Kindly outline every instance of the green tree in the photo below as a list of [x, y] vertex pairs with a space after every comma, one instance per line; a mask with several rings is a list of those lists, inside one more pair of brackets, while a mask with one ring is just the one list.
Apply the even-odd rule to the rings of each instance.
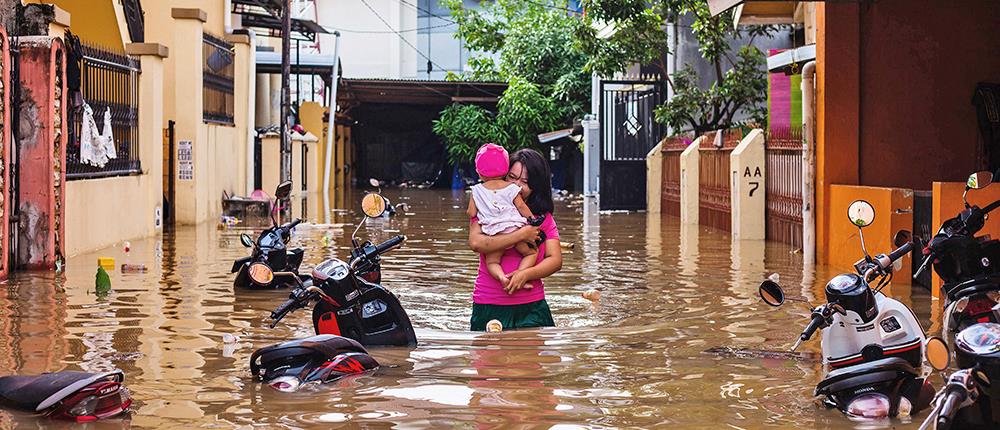
[[[734, 27], [732, 11], [712, 17], [704, 0], [582, 0], [588, 14], [577, 23], [576, 36], [580, 47], [588, 56], [587, 69], [603, 76], [610, 76], [636, 63], [655, 66], [663, 83], [672, 89], [673, 96], [656, 110], [656, 120], [677, 130], [690, 129], [698, 133], [733, 126], [736, 115], [743, 112], [760, 125], [766, 121], [766, 75], [762, 68], [765, 58], [762, 52], [751, 44], [756, 37], [772, 37], [776, 28], [771, 26]], [[699, 43], [699, 50], [703, 58], [713, 65], [715, 82], [708, 89], [699, 87], [699, 76], [690, 64], [669, 76], [665, 57], [670, 53], [665, 22], [680, 22], [683, 17], [693, 18], [691, 30]], [[748, 44], [734, 49], [730, 44], [730, 38], [748, 36]]]
[[569, 10], [565, 1], [553, 0], [486, 0], [481, 10], [466, 10], [461, 0], [442, 0], [450, 8], [452, 19], [458, 23], [457, 37], [463, 39], [470, 51], [477, 53], [469, 60], [470, 71], [462, 75], [449, 75], [450, 80], [504, 81], [509, 86], [499, 99], [495, 113], [475, 105], [453, 104], [445, 109], [434, 123], [434, 131], [443, 139], [448, 150], [449, 160], [454, 163], [471, 162], [479, 145], [491, 141], [502, 144], [510, 151], [537, 146], [537, 134], [568, 126], [585, 113], [590, 97], [589, 74], [583, 70], [588, 60], [575, 38], [574, 33], [579, 24], [579, 16]]

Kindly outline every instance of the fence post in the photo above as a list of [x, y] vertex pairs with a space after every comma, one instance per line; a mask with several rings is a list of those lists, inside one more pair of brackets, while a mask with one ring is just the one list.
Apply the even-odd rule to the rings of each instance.
[[763, 131], [759, 129], [754, 129], [745, 136], [737, 147], [730, 155], [731, 177], [731, 197], [732, 235], [734, 239], [741, 240], [745, 239], [762, 240], [766, 238], [766, 225], [765, 218], [766, 210], [765, 193], [766, 187], [765, 140]]
[[593, 196], [599, 193], [600, 148], [600, 130], [599, 121], [590, 115], [590, 119], [585, 119], [582, 123], [584, 130], [584, 194], [588, 196]]
[[646, 194], [647, 212], [655, 214], [661, 213], [661, 205], [663, 182], [663, 146], [667, 139], [663, 139], [655, 146], [650, 150], [646, 157], [646, 186], [647, 190]]
[[699, 167], [700, 161], [699, 152], [699, 148], [705, 137], [701, 135], [687, 146], [680, 156], [680, 216], [682, 224], [699, 224], [699, 212], [700, 208], [699, 195]]
[[173, 112], [175, 119], [175, 138], [177, 142], [175, 158], [178, 162], [178, 174], [175, 191], [175, 222], [179, 225], [194, 225], [208, 218], [209, 211], [208, 202], [202, 200], [207, 197], [208, 177], [213, 166], [208, 166], [208, 155], [206, 128], [203, 124], [204, 119], [203, 80], [203, 25], [207, 20], [207, 14], [199, 9], [172, 8], [171, 12], [174, 19], [173, 47], [185, 47], [174, 51], [174, 55], [168, 59], [168, 68], [172, 68]]
[[157, 43], [131, 43], [126, 46], [126, 54], [140, 56], [142, 72], [139, 76], [138, 101], [138, 142], [132, 143], [138, 146], [140, 164], [148, 178], [148, 192], [146, 205], [148, 221], [147, 234], [152, 234], [157, 228], [154, 216], [156, 209], [162, 205], [163, 171], [164, 88], [163, 77], [164, 69], [163, 62], [168, 56], [168, 47]]

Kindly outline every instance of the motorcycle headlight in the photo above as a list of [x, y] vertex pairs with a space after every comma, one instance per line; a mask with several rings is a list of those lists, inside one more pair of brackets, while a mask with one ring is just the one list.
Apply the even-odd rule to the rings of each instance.
[[265, 286], [270, 285], [274, 277], [272, 270], [265, 264], [261, 263], [255, 263], [249, 267], [248, 272], [251, 279], [255, 284]]
[[886, 395], [878, 393], [870, 393], [858, 397], [851, 401], [847, 408], [847, 413], [852, 416], [871, 419], [888, 417], [890, 408], [890, 400]]

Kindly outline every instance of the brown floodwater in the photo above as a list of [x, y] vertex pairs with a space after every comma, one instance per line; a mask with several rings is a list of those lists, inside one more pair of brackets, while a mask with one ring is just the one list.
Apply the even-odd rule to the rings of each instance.
[[[232, 261], [248, 253], [239, 243], [240, 228], [218, 230], [214, 224], [179, 228], [160, 237], [132, 241], [129, 255], [119, 246], [70, 258], [65, 274], [17, 273], [0, 290], [0, 375], [66, 370], [123, 370], [136, 402], [128, 417], [91, 424], [87, 428], [329, 428], [509, 428], [641, 427], [710, 428], [916, 428], [923, 418], [858, 424], [820, 405], [811, 392], [823, 375], [819, 361], [704, 352], [717, 347], [786, 351], [806, 323], [807, 310], [800, 307], [769, 308], [758, 300], [757, 285], [765, 275], [777, 271], [790, 294], [822, 298], [822, 284], [841, 268], [803, 269], [801, 255], [787, 245], [757, 242], [732, 243], [727, 233], [705, 228], [681, 226], [677, 218], [636, 213], [599, 213], [581, 197], [558, 201], [555, 216], [562, 240], [575, 246], [565, 251], [563, 270], [546, 280], [546, 293], [558, 327], [487, 335], [468, 331], [472, 285], [478, 259], [467, 247], [466, 193], [410, 189], [384, 191], [393, 202], [410, 205], [394, 219], [369, 221], [358, 235], [380, 240], [399, 233], [409, 236], [405, 246], [383, 258], [383, 283], [400, 297], [416, 329], [420, 344], [416, 349], [372, 349], [382, 367], [373, 374], [307, 388], [291, 394], [278, 392], [251, 380], [247, 361], [255, 348], [313, 334], [309, 311], [294, 312], [272, 330], [268, 313], [288, 296], [285, 291], [233, 291]], [[309, 224], [298, 227], [292, 243], [307, 248], [304, 267], [311, 268], [326, 258], [346, 255], [354, 221], [354, 196], [328, 219], [312, 203]], [[113, 291], [102, 297], [94, 293], [97, 256], [112, 256], [120, 263], [146, 264], [150, 270], [141, 274], [112, 273]], [[931, 301], [925, 289], [894, 286], [893, 294], [912, 306], [926, 329], [932, 324]], [[0, 410], [0, 427], [48, 428], [68, 425], [19, 413]], [[603, 292], [599, 304], [581, 298], [581, 293], [595, 287]], [[801, 351], [819, 352], [818, 339], [804, 345]], [[235, 345], [222, 341], [227, 334], [240, 338]]]

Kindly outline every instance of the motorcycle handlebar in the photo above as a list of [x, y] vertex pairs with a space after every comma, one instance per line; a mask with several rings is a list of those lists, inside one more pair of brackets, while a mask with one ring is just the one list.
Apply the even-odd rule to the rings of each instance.
[[888, 255], [890, 262], [893, 262], [904, 256], [913, 250], [914, 247], [913, 242], [909, 242], [894, 250]]
[[805, 341], [809, 340], [813, 335], [818, 328], [822, 325], [825, 319], [823, 316], [817, 313], [814, 313], [810, 322], [800, 335], [800, 340]]
[[296, 227], [296, 226], [302, 222], [302, 219], [297, 218], [290, 222], [291, 223], [286, 224], [285, 229], [290, 230]]
[[1000, 200], [998, 200], [983, 208], [983, 211], [984, 215], [989, 213], [998, 207], [1000, 207]]
[[382, 243], [377, 245], [375, 248], [375, 254], [382, 254], [390, 249], [400, 245], [406, 240], [406, 236], [402, 235], [398, 235]]
[[271, 313], [270, 318], [274, 320], [271, 326], [272, 328], [289, 312], [298, 304], [298, 298], [291, 298], [284, 302]]
[[965, 394], [962, 390], [954, 389], [949, 392], [942, 405], [937, 422], [937, 429], [942, 430], [946, 430], [950, 428], [955, 414], [959, 408], [958, 407], [964, 400]]

